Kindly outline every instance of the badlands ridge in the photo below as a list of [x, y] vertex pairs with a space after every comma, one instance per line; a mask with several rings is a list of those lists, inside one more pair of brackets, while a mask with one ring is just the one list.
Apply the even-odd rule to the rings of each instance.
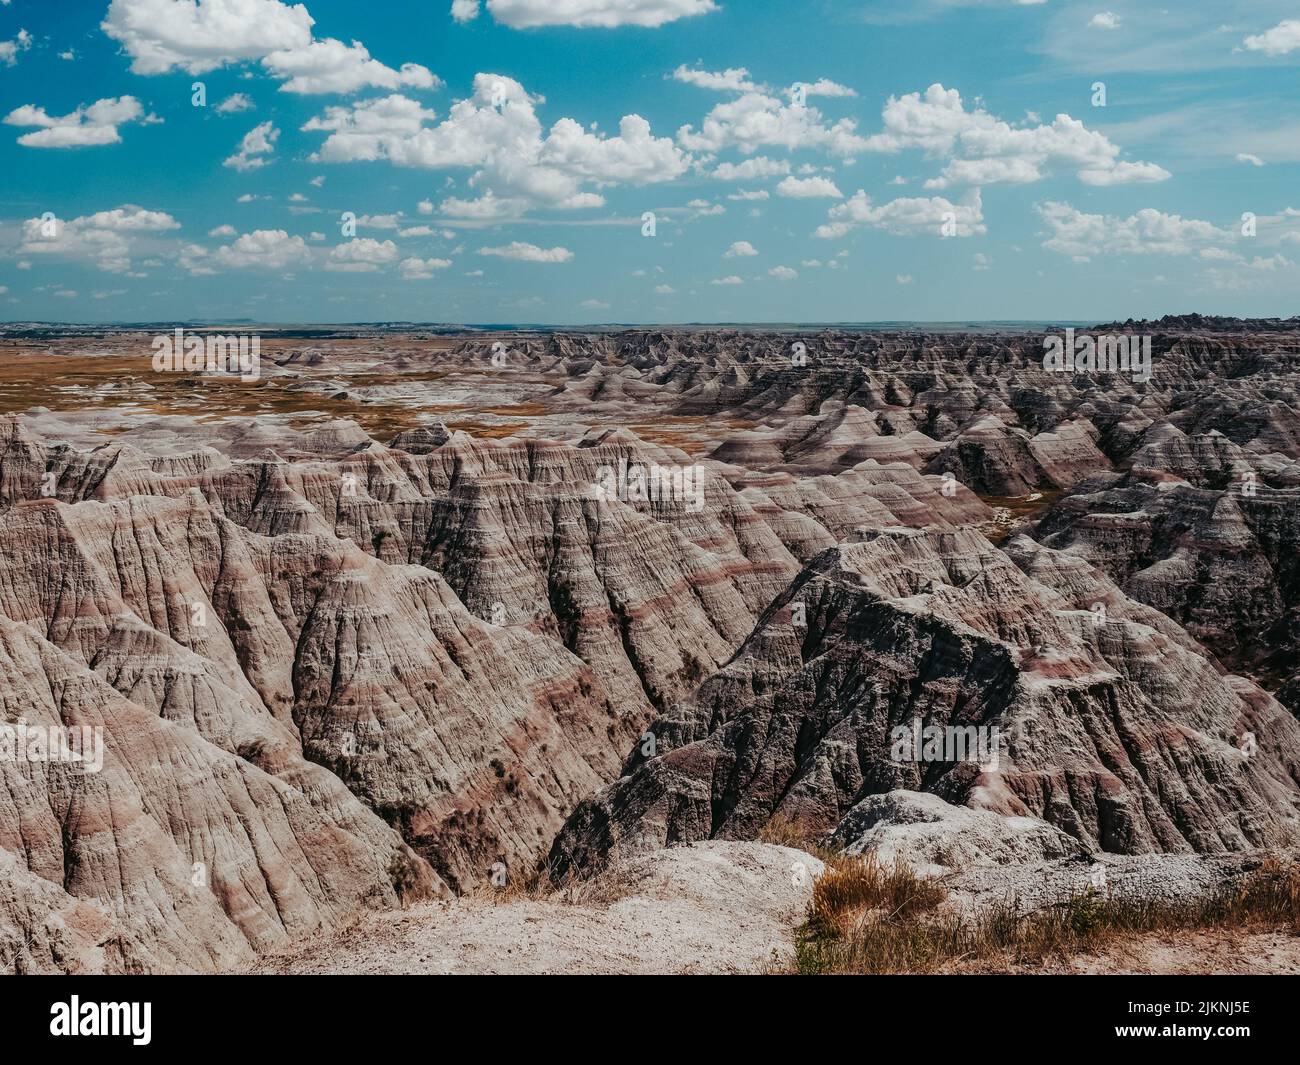
[[[1083, 877], [1094, 863], [1193, 862], [1201, 870], [1300, 842], [1300, 323], [1187, 318], [1095, 328], [1151, 336], [1153, 377], [1045, 372], [1041, 333], [684, 331], [453, 337], [410, 332], [263, 338], [260, 381], [151, 372], [146, 334], [37, 331], [0, 340], [0, 724], [102, 729], [103, 769], [52, 759], [0, 758], [0, 970], [24, 972], [213, 972], [268, 966], [321, 938], [414, 905], [436, 923], [454, 902], [539, 875], [573, 886], [629, 868], [660, 897], [693, 854], [716, 903], [718, 862], [735, 862], [755, 920], [788, 929], [806, 897], [759, 881], [789, 875], [790, 855], [754, 843], [787, 825], [835, 849], [886, 854], [955, 876], [1031, 864]], [[995, 758], [898, 757], [896, 737], [922, 725], [996, 735]], [[629, 470], [672, 470], [700, 492], [635, 490]]]

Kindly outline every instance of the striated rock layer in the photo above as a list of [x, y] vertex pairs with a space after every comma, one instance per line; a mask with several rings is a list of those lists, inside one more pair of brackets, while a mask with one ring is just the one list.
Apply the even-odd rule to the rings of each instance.
[[[259, 445], [156, 455], [117, 441], [88, 452], [40, 440], [12, 417], [0, 429], [0, 615], [16, 642], [4, 720], [102, 726], [108, 756], [103, 774], [76, 776], [73, 797], [61, 766], [34, 778], [9, 762], [6, 853], [17, 863], [5, 912], [16, 914], [4, 957], [19, 969], [222, 969], [407, 896], [478, 887], [499, 867], [520, 876], [541, 856], [575, 804], [616, 775], [622, 753], [652, 717], [723, 663], [804, 559], [863, 524], [938, 523], [988, 513], [969, 492], [951, 497], [909, 465], [864, 468], [840, 479], [776, 475], [755, 482], [733, 467], [700, 467], [701, 506], [690, 499], [623, 499], [599, 488], [605, 469], [689, 460], [623, 432], [594, 433], [575, 445], [481, 442], [442, 430], [402, 435], [388, 449], [343, 422], [306, 435], [257, 433]], [[62, 670], [77, 670], [90, 694], [49, 694]], [[118, 923], [135, 936], [110, 953], [99, 946]], [[139, 822], [129, 837], [104, 832], [100, 823]], [[156, 730], [183, 753], [159, 758]], [[103, 806], [103, 819], [83, 815], [90, 794]], [[156, 833], [149, 850], [128, 845]]]
[[[1300, 723], [1250, 681], [1220, 673], [1186, 632], [1156, 611], [1131, 600], [1084, 560], [1016, 537], [1003, 554], [977, 533], [885, 529], [819, 555], [774, 602], [732, 660], [678, 708], [649, 727], [658, 744], [651, 758], [639, 747], [619, 779], [583, 804], [569, 819], [551, 854], [558, 875], [600, 868], [613, 855], [706, 838], [752, 839], [779, 816], [815, 832], [832, 832], [865, 797], [901, 788], [934, 793], [952, 803], [1047, 822], [1094, 850], [1128, 853], [1228, 850], [1300, 841]], [[996, 757], [958, 760], [898, 758], [894, 730], [915, 720], [926, 726], [998, 729]]]
[[[1300, 790], [1300, 577], [1300, 333], [1293, 322], [1188, 318], [1096, 328], [1152, 336], [1153, 376], [1051, 374], [1042, 369], [1042, 333], [818, 332], [812, 335], [715, 330], [509, 336], [506, 366], [489, 362], [494, 338], [428, 344], [385, 337], [275, 352], [260, 388], [231, 394], [209, 378], [96, 392], [83, 411], [35, 409], [0, 417], [0, 726], [100, 729], [103, 768], [46, 758], [0, 757], [0, 969], [26, 972], [209, 971], [239, 968], [349, 927], [367, 911], [524, 877], [548, 856], [560, 879], [677, 842], [756, 839], [793, 824], [848, 850], [900, 855], [936, 867], [1089, 862], [1100, 853], [1212, 855], [1297, 843]], [[899, 750], [927, 730], [977, 738], [977, 756]], [[479, 437], [449, 427], [424, 407], [469, 409], [479, 399]], [[636, 491], [636, 472], [668, 471], [670, 490]], [[374, 429], [387, 401], [405, 404], [389, 432]]]

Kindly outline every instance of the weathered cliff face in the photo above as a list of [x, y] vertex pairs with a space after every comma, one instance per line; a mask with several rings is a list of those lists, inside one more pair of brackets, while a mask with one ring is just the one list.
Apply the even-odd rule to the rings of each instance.
[[1155, 484], [1131, 481], [1063, 497], [1038, 525], [1035, 535], [1045, 543], [1084, 556], [1105, 570], [1127, 593], [1176, 619], [1233, 669], [1252, 671], [1273, 687], [1295, 675], [1300, 651], [1300, 488], [1273, 488], [1259, 483], [1245, 494], [1240, 486], [1221, 490], [1168, 481]]
[[93, 670], [140, 709], [189, 728], [206, 742], [277, 775], [305, 776], [326, 804], [341, 803], [350, 791], [405, 835], [455, 887], [484, 875], [494, 861], [529, 861], [579, 795], [604, 780], [634, 726], [611, 705], [589, 668], [553, 642], [520, 628], [500, 628], [472, 617], [438, 575], [422, 568], [382, 563], [339, 538], [295, 533], [266, 538], [218, 516], [195, 489], [176, 499], [143, 496], [112, 504], [37, 502], [15, 506], [0, 519], [0, 547], [6, 562], [0, 609]]
[[[577, 445], [478, 442], [443, 430], [409, 434], [387, 449], [345, 424], [307, 435], [254, 433], [240, 445], [151, 454], [119, 441], [89, 452], [39, 440], [17, 418], [4, 421], [0, 456], [0, 619], [85, 679], [120, 714], [103, 722], [108, 761], [102, 777], [86, 776], [111, 818], [132, 818], [159, 835], [157, 856], [140, 870], [116, 854], [128, 841], [95, 828], [94, 843], [125, 870], [89, 880], [54, 873], [79, 868], [81, 816], [41, 795], [67, 790], [59, 779], [12, 786], [13, 909], [26, 913], [6, 955], [22, 968], [219, 969], [350, 919], [359, 907], [396, 904], [400, 894], [468, 889], [484, 882], [498, 862], [518, 875], [538, 861], [575, 804], [616, 775], [622, 755], [659, 708], [691, 691], [746, 637], [762, 610], [808, 557], [862, 524], [941, 523], [988, 512], [969, 492], [948, 496], [910, 466], [864, 468], [839, 479], [772, 475], [748, 484], [746, 471], [712, 464], [699, 467], [699, 497], [642, 500], [599, 489], [610, 469], [688, 464], [688, 458], [621, 433], [592, 434]], [[45, 658], [15, 670], [6, 720], [31, 719], [54, 667]], [[77, 924], [103, 909], [131, 933], [116, 954], [86, 947]], [[149, 756], [160, 741], [125, 723], [129, 715], [185, 745], [186, 772]], [[138, 927], [142, 901], [184, 888], [179, 914]], [[38, 830], [21, 813], [29, 807], [56, 811]], [[133, 758], [150, 766], [146, 782], [117, 767]], [[211, 885], [188, 886], [195, 862], [210, 870]], [[252, 796], [233, 806], [228, 780]], [[183, 907], [207, 907], [209, 929]]]
[[370, 813], [328, 772], [286, 757], [278, 767], [264, 768], [209, 741], [186, 722], [174, 722], [118, 692], [99, 674], [40, 634], [36, 627], [0, 616], [0, 699], [5, 724], [31, 729], [56, 727], [101, 730], [103, 765], [97, 773], [74, 761], [0, 759], [0, 862], [2, 866], [0, 941], [7, 967], [17, 971], [198, 972], [225, 968], [348, 920], [366, 907], [396, 905], [399, 896], [390, 867], [408, 870], [403, 889], [411, 894], [438, 890], [437, 878], [380, 819]]
[[[388, 449], [345, 422], [298, 439], [288, 433], [278, 442], [286, 455], [233, 462], [212, 449], [158, 459], [117, 443], [89, 452], [43, 446], [10, 421], [0, 501], [38, 498], [48, 469], [60, 500], [129, 498], [137, 493], [173, 496], [196, 488], [221, 515], [268, 537], [309, 533], [346, 539], [383, 561], [436, 569], [474, 615], [500, 624], [522, 624], [557, 639], [589, 664], [625, 712], [647, 719], [669, 700], [686, 694], [731, 653], [763, 608], [807, 559], [861, 525], [942, 523], [987, 519], [989, 512], [965, 487], [947, 496], [938, 477], [924, 477], [906, 465], [882, 466], [871, 460], [842, 478], [751, 477], [736, 467], [697, 464], [681, 451], [646, 444], [627, 432], [592, 433], [575, 447], [538, 441], [482, 442], [445, 430], [400, 438]], [[618, 489], [620, 470], [691, 470], [686, 498], [637, 499]], [[597, 490], [613, 476], [613, 492]]]
[[[1003, 554], [974, 532], [943, 533], [889, 529], [824, 552], [777, 598], [732, 660], [674, 713], [649, 727], [657, 745], [653, 758], [634, 752], [623, 777], [583, 804], [568, 821], [551, 854], [559, 875], [599, 868], [613, 854], [707, 838], [753, 838], [775, 817], [789, 818], [811, 831], [830, 832], [863, 796], [904, 788], [994, 812], [1039, 817], [1094, 849], [1125, 853], [1220, 850], [1300, 840], [1300, 727], [1281, 705], [1249, 682], [1218, 673], [1187, 634], [1154, 610], [1135, 603], [1084, 561], [1017, 537]], [[964, 761], [898, 759], [893, 730], [916, 719], [924, 726], [997, 727], [1003, 745], [996, 758]]]
[[1079, 554], [1099, 566], [1130, 595], [1178, 620], [1228, 667], [1251, 674], [1294, 707], [1294, 683], [1300, 658], [1300, 552], [1300, 410], [1290, 378], [1267, 386], [1268, 398], [1256, 398], [1260, 385], [1252, 379], [1214, 383], [1214, 388], [1177, 396], [1167, 417], [1136, 432], [1125, 469], [1098, 475], [1074, 487], [1033, 524], [1032, 535], [1045, 544]]
[[1070, 487], [1110, 467], [1110, 462], [1096, 446], [1097, 430], [1085, 419], [1075, 422], [1062, 422], [1052, 430], [1032, 435], [1022, 429], [1010, 427], [993, 415], [988, 415], [960, 431], [926, 467], [929, 472], [951, 474], [961, 483], [979, 492], [995, 495], [1025, 495], [1037, 489]]

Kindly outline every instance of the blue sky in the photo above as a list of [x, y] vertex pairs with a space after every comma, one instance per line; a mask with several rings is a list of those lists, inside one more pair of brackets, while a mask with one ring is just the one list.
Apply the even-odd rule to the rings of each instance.
[[[0, 5], [0, 320], [108, 321], [249, 318], [265, 322], [434, 321], [538, 323], [1043, 319], [1098, 320], [1185, 312], [1283, 316], [1300, 312], [1300, 8], [1294, 2], [1224, 5], [922, 0], [909, 3], [747, 0], [457, 0], [376, 2], [257, 0], [10, 0]], [[203, 82], [207, 106], [193, 106], [193, 83]]]

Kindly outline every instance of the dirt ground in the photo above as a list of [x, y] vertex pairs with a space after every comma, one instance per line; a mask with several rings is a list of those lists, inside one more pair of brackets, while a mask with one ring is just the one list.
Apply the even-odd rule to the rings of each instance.
[[[813, 878], [821, 872], [821, 861], [801, 851], [762, 843], [711, 842], [667, 849], [637, 858], [605, 875], [574, 901], [475, 895], [367, 917], [349, 930], [288, 955], [265, 958], [252, 970], [259, 973], [356, 974], [728, 974], [785, 972], [791, 969], [795, 930], [805, 919]], [[1300, 938], [1283, 932], [1210, 931], [1144, 935], [1098, 953], [1028, 965], [1009, 960], [953, 966], [946, 971], [956, 974], [1300, 974]]]
[[1258, 932], [1242, 933], [1239, 929], [1143, 936], [1096, 955], [1083, 955], [1044, 970], [1013, 968], [1005, 971], [1016, 972], [1040, 971], [1102, 975], [1248, 975], [1300, 975], [1300, 937], [1283, 932]]
[[803, 919], [821, 861], [800, 851], [760, 843], [710, 842], [665, 850], [633, 861], [593, 885], [591, 901], [572, 902], [524, 899], [497, 902], [490, 896], [469, 896], [452, 901], [421, 904], [404, 911], [368, 917], [348, 931], [291, 955], [264, 959], [253, 971], [262, 973], [357, 974], [659, 974], [760, 973], [791, 963], [794, 928]]

